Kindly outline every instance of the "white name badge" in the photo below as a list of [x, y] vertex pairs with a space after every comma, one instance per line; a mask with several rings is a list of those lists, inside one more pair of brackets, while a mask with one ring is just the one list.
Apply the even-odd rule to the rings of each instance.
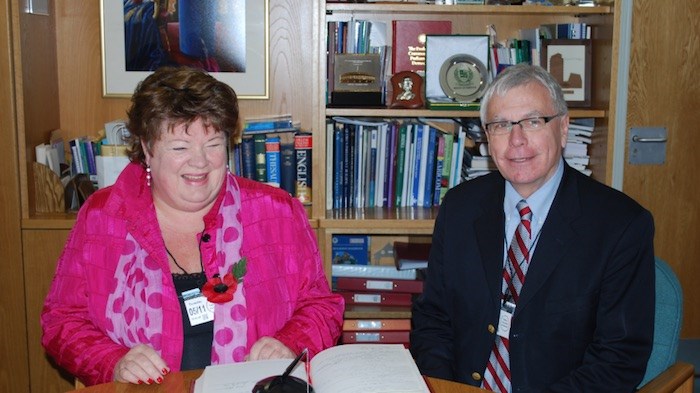
[[214, 304], [210, 302], [201, 294], [199, 289], [197, 288], [182, 293], [186, 310], [188, 315], [189, 321], [191, 326], [196, 326], [208, 322], [213, 321], [214, 317]]
[[499, 321], [498, 325], [497, 334], [502, 337], [508, 339], [511, 326], [511, 323], [515, 307], [515, 304], [510, 302], [506, 302], [502, 305], [499, 316]]

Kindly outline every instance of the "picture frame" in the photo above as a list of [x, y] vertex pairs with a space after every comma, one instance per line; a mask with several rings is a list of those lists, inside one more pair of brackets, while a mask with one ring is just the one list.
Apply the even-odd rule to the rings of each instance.
[[[169, 65], [186, 65], [204, 69], [216, 78], [232, 87], [236, 92], [239, 99], [269, 99], [269, 0], [230, 0], [224, 3], [194, 0], [156, 0], [135, 5], [131, 2], [100, 0], [103, 97], [130, 98], [138, 83], [160, 66]], [[134, 7], [149, 7], [141, 10]]]
[[551, 39], [542, 41], [541, 52], [541, 65], [560, 83], [568, 106], [573, 107], [591, 107], [591, 69], [592, 45], [591, 40], [581, 39]]

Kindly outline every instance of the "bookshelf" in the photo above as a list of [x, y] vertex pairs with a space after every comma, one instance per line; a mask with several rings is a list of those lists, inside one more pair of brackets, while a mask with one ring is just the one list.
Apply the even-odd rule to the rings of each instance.
[[[49, 15], [27, 15], [19, 1], [11, 1], [0, 13], [0, 19], [6, 28], [0, 35], [3, 65], [3, 82], [7, 82], [9, 97], [3, 96], [3, 108], [14, 109], [14, 116], [2, 114], [7, 126], [2, 131], [10, 142], [14, 157], [8, 170], [18, 178], [15, 198], [5, 198], [7, 212], [16, 220], [6, 219], [7, 245], [19, 255], [8, 259], [10, 293], [21, 294], [22, 300], [7, 303], [20, 315], [27, 315], [8, 334], [8, 342], [27, 343], [27, 370], [17, 373], [10, 391], [62, 391], [72, 389], [72, 379], [53, 367], [46, 358], [40, 345], [39, 314], [55, 268], [55, 264], [75, 219], [75, 214], [44, 214], [35, 212], [32, 165], [34, 146], [47, 141], [49, 132], [61, 128], [66, 139], [91, 134], [102, 128], [105, 122], [125, 117], [128, 98], [102, 98], [102, 77], [100, 31], [100, 6], [99, 1], [56, 0], [50, 3]], [[571, 112], [572, 117], [591, 117], [596, 119], [596, 131], [591, 151], [591, 165], [595, 178], [610, 184], [612, 150], [611, 135], [614, 118], [617, 61], [619, 2], [614, 7], [446, 6], [407, 4], [328, 4], [323, 0], [270, 0], [270, 56], [270, 99], [240, 101], [241, 115], [250, 116], [291, 113], [304, 129], [313, 131], [313, 204], [307, 208], [310, 223], [317, 232], [321, 251], [325, 261], [330, 261], [330, 239], [333, 234], [352, 234], [430, 236], [437, 209], [366, 209], [351, 212], [325, 211], [325, 179], [328, 166], [325, 160], [325, 119], [330, 116], [411, 117], [477, 117], [474, 111], [450, 111], [325, 108], [325, 80], [326, 22], [353, 16], [388, 21], [395, 19], [451, 19], [454, 33], [483, 33], [486, 24], [496, 24], [499, 36], [514, 36], [518, 28], [583, 20], [598, 27], [594, 29], [593, 106], [589, 109], [577, 109]], [[386, 310], [353, 310], [352, 317], [387, 317]], [[397, 318], [406, 316], [409, 310], [392, 310]], [[9, 363], [16, 359], [2, 358]]]
[[[611, 178], [611, 138], [615, 100], [614, 94], [616, 83], [617, 11], [615, 6], [576, 7], [447, 5], [409, 4], [367, 4], [327, 3], [320, 1], [316, 24], [315, 61], [316, 66], [314, 127], [316, 131], [314, 145], [314, 159], [321, 171], [314, 175], [314, 205], [311, 213], [319, 219], [319, 240], [322, 254], [327, 265], [326, 270], [330, 272], [332, 235], [337, 234], [404, 235], [429, 236], [432, 232], [437, 208], [401, 208], [395, 209], [379, 208], [355, 209], [350, 211], [325, 209], [326, 189], [326, 171], [332, 170], [332, 163], [326, 162], [326, 144], [333, 142], [325, 140], [325, 120], [333, 116], [352, 117], [399, 118], [479, 117], [478, 111], [413, 109], [342, 108], [326, 106], [326, 56], [327, 22], [349, 20], [353, 18], [385, 22], [387, 26], [387, 42], [391, 43], [391, 21], [399, 19], [414, 20], [451, 20], [453, 34], [485, 34], [487, 25], [495, 25], [499, 40], [517, 36], [518, 29], [537, 27], [542, 24], [584, 22], [593, 26], [592, 105], [588, 108], [572, 108], [569, 115], [573, 118], [594, 118], [596, 127], [593, 142], [589, 149], [593, 177], [608, 184]], [[346, 311], [346, 317], [377, 317], [385, 314], [383, 310], [355, 310]]]

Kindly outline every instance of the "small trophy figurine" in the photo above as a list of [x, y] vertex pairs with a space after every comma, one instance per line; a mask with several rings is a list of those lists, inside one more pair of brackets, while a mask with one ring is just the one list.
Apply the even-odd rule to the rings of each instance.
[[423, 78], [415, 72], [407, 71], [403, 71], [395, 74], [391, 77], [391, 82], [393, 90], [393, 98], [389, 108], [422, 108], [424, 104], [422, 96]]

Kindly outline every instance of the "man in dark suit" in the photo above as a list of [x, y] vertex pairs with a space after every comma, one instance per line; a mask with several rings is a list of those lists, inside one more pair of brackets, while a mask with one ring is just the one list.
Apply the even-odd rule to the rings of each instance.
[[569, 116], [559, 84], [541, 67], [517, 64], [503, 71], [488, 88], [481, 102], [481, 119], [498, 172], [463, 183], [446, 193], [436, 220], [424, 293], [414, 304], [411, 350], [422, 373], [486, 388], [498, 392], [632, 392], [643, 377], [652, 346], [654, 311], [654, 280], [653, 219], [650, 213], [624, 194], [595, 181], [568, 166], [561, 156], [567, 140]]

